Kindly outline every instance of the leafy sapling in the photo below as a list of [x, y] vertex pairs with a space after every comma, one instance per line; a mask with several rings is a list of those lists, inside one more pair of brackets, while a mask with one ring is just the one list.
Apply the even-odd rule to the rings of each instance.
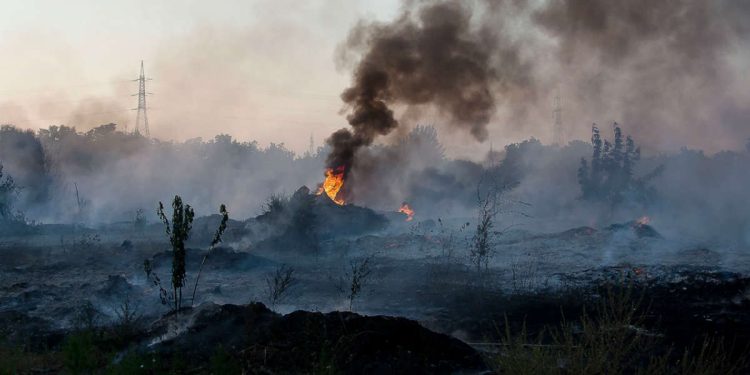
[[186, 275], [186, 254], [185, 243], [189, 236], [192, 226], [194, 215], [194, 211], [190, 205], [183, 204], [182, 198], [176, 195], [172, 203], [173, 211], [172, 220], [171, 224], [164, 212], [163, 204], [159, 201], [158, 215], [165, 225], [165, 230], [172, 246], [172, 298], [174, 311], [178, 311], [182, 306], [182, 288], [184, 287]]
[[147, 259], [145, 259], [143, 264], [147, 279], [152, 285], [159, 288], [159, 292], [160, 300], [163, 305], [171, 305], [171, 296], [163, 286], [162, 287], [161, 281], [157, 274], [154, 272], [152, 263]]

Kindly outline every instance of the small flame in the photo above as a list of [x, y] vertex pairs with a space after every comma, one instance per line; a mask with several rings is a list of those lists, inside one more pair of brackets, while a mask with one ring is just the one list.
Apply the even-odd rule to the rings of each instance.
[[345, 204], [345, 200], [339, 194], [340, 191], [344, 184], [344, 174], [345, 168], [343, 167], [331, 168], [327, 168], [325, 172], [326, 179], [315, 194], [320, 195], [324, 193], [335, 203], [341, 205]]
[[400, 207], [399, 212], [403, 213], [408, 216], [407, 217], [404, 221], [412, 221], [415, 213], [413, 209], [405, 202], [403, 202]]
[[647, 216], [643, 216], [636, 220], [636, 225], [641, 226], [647, 225], [650, 223], [651, 219]]

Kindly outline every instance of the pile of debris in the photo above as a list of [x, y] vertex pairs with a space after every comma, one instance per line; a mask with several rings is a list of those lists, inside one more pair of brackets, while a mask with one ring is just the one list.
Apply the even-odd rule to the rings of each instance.
[[466, 344], [454, 338], [431, 331], [408, 319], [382, 316], [363, 316], [349, 312], [335, 312], [327, 313], [298, 311], [282, 316], [271, 311], [259, 302], [243, 306], [233, 305], [218, 305], [207, 303], [196, 308], [162, 318], [153, 325], [148, 338], [139, 350], [158, 353], [160, 357], [178, 355], [199, 363], [208, 361], [211, 352], [205, 349], [221, 345], [231, 352], [238, 353], [244, 368], [263, 373], [310, 373], [317, 369], [324, 368], [337, 373], [453, 373], [465, 371], [482, 372], [485, 366], [479, 354]]
[[340, 205], [335, 203], [325, 194], [320, 195], [312, 194], [307, 187], [302, 186], [290, 198], [277, 197], [271, 198], [264, 208], [264, 213], [245, 222], [246, 240], [259, 246], [277, 250], [309, 250], [321, 241], [336, 236], [352, 236], [379, 231], [386, 228], [389, 221], [386, 217], [368, 208], [349, 204]]

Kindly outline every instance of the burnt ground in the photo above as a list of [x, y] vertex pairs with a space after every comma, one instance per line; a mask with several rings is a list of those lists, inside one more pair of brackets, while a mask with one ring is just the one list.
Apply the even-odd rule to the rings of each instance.
[[[487, 344], [500, 341], [506, 320], [515, 331], [524, 324], [532, 335], [565, 319], [575, 320], [586, 306], [596, 306], [608, 286], [632, 288], [644, 317], [643, 330], [663, 338], [664, 343], [679, 349], [691, 346], [704, 335], [740, 344], [750, 342], [750, 282], [745, 254], [732, 246], [711, 248], [704, 243], [688, 243], [662, 237], [654, 227], [637, 227], [629, 223], [601, 228], [577, 228], [558, 233], [509, 232], [497, 234], [488, 268], [477, 271], [467, 255], [468, 237], [459, 226], [449, 230], [431, 221], [392, 227], [386, 232], [323, 238], [314, 249], [279, 248], [243, 236], [241, 231], [228, 235], [222, 247], [210, 254], [202, 275], [193, 309], [164, 318], [169, 309], [159, 302], [158, 291], [144, 276], [143, 259], [151, 260], [162, 280], [169, 280], [170, 255], [160, 227], [154, 226], [138, 232], [128, 228], [49, 228], [32, 235], [3, 238], [0, 242], [0, 316], [3, 344], [38, 352], [63, 350], [72, 332], [80, 331], [82, 310], [92, 306], [91, 324], [100, 328], [119, 324], [123, 304], [136, 311], [137, 322], [131, 332], [113, 341], [104, 364], [122, 359], [126, 348], [138, 347], [142, 354], [169, 358], [182, 341], [200, 349], [185, 361], [211, 362], [219, 342], [230, 347], [229, 354], [239, 365], [276, 373], [318, 372], [331, 367], [346, 373], [449, 373], [459, 371], [482, 372], [474, 354], [486, 352]], [[272, 312], [252, 301], [267, 302], [265, 278], [282, 264], [294, 267], [296, 283]], [[354, 314], [348, 312], [347, 294], [351, 264], [371, 256], [372, 273], [353, 305]], [[188, 283], [190, 287], [206, 248], [200, 245], [205, 236], [196, 235], [188, 251]], [[742, 345], [735, 345], [735, 355], [746, 354]], [[263, 317], [254, 325], [248, 323], [254, 315]], [[165, 325], [174, 331], [165, 340]], [[64, 365], [49, 365], [53, 374]]]

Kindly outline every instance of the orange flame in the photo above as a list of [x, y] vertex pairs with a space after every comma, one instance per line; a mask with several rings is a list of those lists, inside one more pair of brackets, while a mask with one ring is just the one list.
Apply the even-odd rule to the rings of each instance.
[[325, 172], [325, 180], [318, 190], [316, 195], [320, 195], [325, 192], [330, 199], [337, 204], [341, 205], [345, 204], [345, 200], [339, 194], [340, 191], [344, 184], [344, 167], [339, 167], [334, 170], [333, 168], [327, 168]]
[[412, 221], [415, 213], [413, 209], [405, 202], [403, 202], [400, 207], [399, 212], [403, 213], [408, 216], [407, 217], [404, 221]]
[[643, 216], [636, 220], [636, 224], [639, 226], [649, 225], [651, 219], [647, 216]]

